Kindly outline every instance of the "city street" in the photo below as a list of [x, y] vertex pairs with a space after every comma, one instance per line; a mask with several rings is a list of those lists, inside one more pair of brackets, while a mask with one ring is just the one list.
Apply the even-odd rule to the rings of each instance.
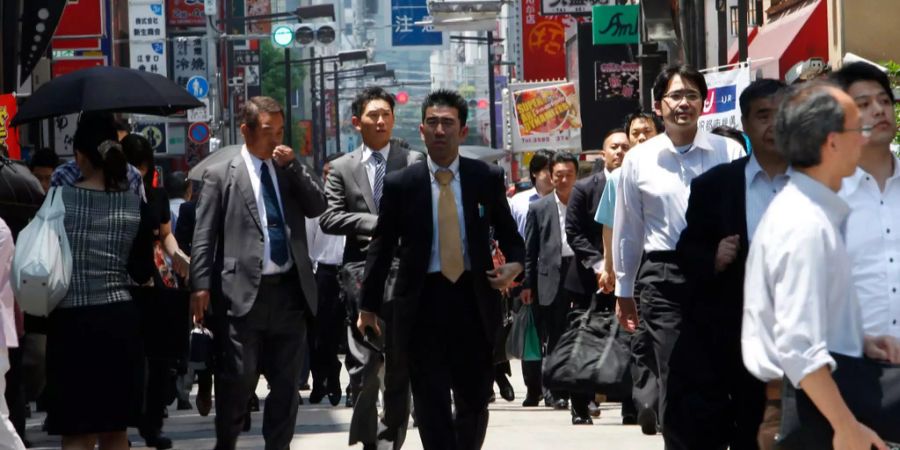
[[[484, 449], [556, 449], [560, 450], [595, 449], [599, 446], [614, 444], [614, 448], [632, 450], [656, 450], [664, 448], [661, 436], [643, 436], [638, 426], [621, 426], [620, 404], [603, 404], [601, 417], [596, 419], [593, 426], [571, 426], [569, 411], [557, 411], [544, 407], [524, 409], [521, 405], [525, 390], [517, 360], [513, 365], [513, 376], [511, 380], [517, 395], [516, 402], [507, 402], [501, 399], [491, 405], [490, 423]], [[352, 411], [344, 406], [332, 407], [325, 399], [319, 406], [306, 404], [300, 407], [292, 449], [347, 449], [348, 430]], [[195, 411], [175, 411], [174, 403], [170, 408], [170, 418], [166, 420], [164, 430], [173, 441], [173, 449], [212, 449], [215, 442], [213, 416], [201, 417]], [[59, 439], [39, 431], [45, 414], [36, 412], [28, 422], [28, 438], [35, 444], [35, 448], [59, 448]], [[263, 412], [253, 413], [252, 430], [242, 435], [239, 445], [241, 449], [264, 449], [261, 429]], [[422, 448], [417, 431], [410, 428], [404, 449], [414, 450]], [[129, 438], [137, 448], [142, 448], [143, 442], [135, 429], [129, 429]], [[261, 380], [256, 391], [263, 400], [267, 392], [265, 380]], [[305, 401], [309, 391], [302, 391]], [[343, 379], [346, 385], [346, 372], [342, 372]]]

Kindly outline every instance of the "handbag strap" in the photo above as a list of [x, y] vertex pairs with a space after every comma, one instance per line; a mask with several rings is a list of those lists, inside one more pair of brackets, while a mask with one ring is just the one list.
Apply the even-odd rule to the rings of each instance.
[[614, 342], [617, 336], [618, 330], [618, 320], [615, 316], [611, 316], [609, 321], [610, 323], [609, 333], [607, 335], [607, 341], [604, 346], [603, 350], [594, 367], [599, 367], [606, 359], [608, 355], [612, 348]]

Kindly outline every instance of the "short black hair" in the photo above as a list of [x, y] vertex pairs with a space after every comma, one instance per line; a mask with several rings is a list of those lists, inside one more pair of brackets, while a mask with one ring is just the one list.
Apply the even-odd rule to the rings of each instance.
[[556, 164], [564, 164], [569, 163], [573, 164], [577, 172], [579, 165], [578, 160], [578, 156], [572, 153], [565, 151], [559, 151], [554, 154], [550, 164], [551, 173]]
[[259, 124], [259, 113], [276, 114], [281, 114], [284, 118], [284, 112], [282, 106], [273, 98], [266, 96], [254, 96], [247, 100], [244, 104], [240, 114], [241, 124], [245, 124], [251, 129], [255, 129]]
[[28, 168], [33, 169], [37, 167], [45, 167], [54, 169], [60, 165], [60, 159], [53, 149], [45, 147], [36, 150], [32, 155]]
[[422, 121], [424, 124], [426, 111], [429, 107], [442, 106], [456, 108], [458, 112], [458, 118], [460, 122], [460, 126], [465, 126], [468, 115], [468, 106], [466, 101], [458, 92], [447, 89], [439, 89], [428, 94], [423, 102], [421, 111]]
[[115, 124], [116, 130], [121, 132], [132, 133], [132, 128], [127, 119], [123, 117], [119, 117], [115, 119]]
[[667, 66], [657, 77], [653, 86], [653, 96], [655, 101], [662, 101], [670, 82], [675, 75], [679, 76], [684, 80], [696, 85], [699, 91], [702, 100], [706, 99], [708, 88], [704, 76], [692, 66], [685, 65], [673, 66]]
[[872, 64], [860, 61], [845, 65], [839, 70], [831, 74], [831, 80], [840, 86], [845, 92], [854, 83], [860, 81], [875, 81], [881, 85], [893, 102], [895, 99], [887, 74]]
[[345, 155], [344, 154], [343, 152], [337, 152], [326, 156], [324, 163], [330, 163], [335, 160]]
[[623, 133], [627, 135], [625, 129], [621, 128], [613, 128], [606, 133], [601, 141], [604, 146], [606, 141], [611, 135], [618, 133]]
[[756, 100], [770, 97], [782, 92], [787, 85], [783, 81], [774, 79], [762, 78], [754, 81], [742, 92], [739, 98], [740, 109], [742, 116], [746, 117], [750, 112], [751, 103]]
[[170, 173], [165, 179], [164, 187], [170, 199], [183, 198], [186, 194], [189, 182], [185, 173], [181, 171], [176, 171]]
[[624, 122], [623, 127], [626, 134], [630, 136], [630, 131], [634, 121], [640, 119], [646, 120], [654, 125], [657, 133], [664, 133], [664, 125], [657, 114], [650, 112], [644, 112], [639, 110], [626, 116]]
[[827, 140], [830, 133], [844, 131], [845, 112], [843, 107], [831, 91], [841, 88], [828, 80], [814, 80], [790, 86], [782, 99], [775, 120], [775, 132], [776, 148], [793, 167], [807, 168], [819, 165], [821, 161], [821, 148]]
[[542, 149], [535, 152], [532, 156], [529, 163], [529, 174], [532, 185], [536, 184], [535, 174], [543, 170], [547, 169], [553, 157], [555, 152], [547, 149]]
[[355, 97], [351, 105], [351, 112], [354, 117], [361, 118], [367, 104], [373, 100], [382, 100], [388, 103], [392, 112], [394, 111], [395, 105], [395, 101], [394, 96], [383, 89], [383, 88], [376, 86], [366, 88]]
[[711, 133], [720, 136], [732, 139], [733, 140], [740, 144], [742, 148], [744, 148], [745, 153], [747, 152], [746, 141], [742, 132], [736, 128], [731, 127], [727, 126], [717, 126], [711, 130]]

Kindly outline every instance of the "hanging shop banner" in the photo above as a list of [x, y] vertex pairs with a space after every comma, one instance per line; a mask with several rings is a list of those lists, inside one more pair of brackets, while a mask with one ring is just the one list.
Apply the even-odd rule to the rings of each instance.
[[206, 24], [206, 18], [203, 0], [168, 0], [167, 4], [168, 10], [167, 20], [169, 25], [180, 27], [204, 27]]
[[[270, 0], [245, 0], [245, 11], [246, 17], [259, 16], [267, 15], [272, 13]], [[271, 34], [271, 21], [267, 20], [255, 20], [246, 23], [247, 31], [248, 34]]]
[[172, 61], [173, 65], [173, 76], [175, 83], [181, 86], [186, 86], [188, 82], [192, 77], [196, 76], [207, 77], [207, 46], [205, 41], [199, 36], [192, 37], [178, 38], [173, 43], [172, 49], [173, 55]]
[[592, 12], [592, 6], [597, 5], [615, 5], [617, 0], [542, 0], [541, 5], [541, 13], [546, 16], [555, 15], [582, 15], [589, 16]]
[[158, 74], [168, 77], [166, 50], [166, 34], [164, 8], [163, 0], [129, 0], [129, 28], [130, 38], [129, 42], [130, 64], [131, 68]]
[[596, 86], [595, 93], [595, 100], [599, 101], [619, 97], [630, 99], [639, 100], [640, 94], [640, 63], [624, 61], [618, 62], [614, 62], [594, 61], [594, 74]]
[[640, 5], [611, 5], [605, 6], [597, 5], [592, 8], [593, 45], [639, 44], [639, 25]]
[[531, 85], [512, 85], [510, 90], [515, 120], [514, 119], [512, 146], [514, 151], [528, 151], [546, 148], [553, 149], [569, 149], [580, 148], [581, 131], [582, 127], [578, 97], [574, 82], [557, 84]]
[[536, 81], [558, 79], [564, 78], [566, 73], [565, 54], [565, 27], [562, 17], [557, 16], [551, 17], [543, 16], [540, 12], [540, 0], [522, 0], [522, 63], [523, 73], [522, 79], [528, 81]]
[[77, 127], [78, 114], [70, 114], [66, 115], [54, 117], [52, 121], [54, 138], [54, 151], [60, 156], [70, 156], [74, 155], [73, 141], [75, 132]]
[[698, 128], [705, 131], [710, 131], [719, 126], [725, 126], [742, 129], [738, 99], [741, 94], [750, 84], [750, 66], [744, 65], [738, 68], [723, 72], [712, 72], [704, 74], [708, 90], [707, 97], [704, 103], [702, 114], [698, 121]]
[[4, 144], [7, 148], [8, 154], [11, 159], [21, 159], [18, 135], [16, 128], [9, 127], [9, 124], [17, 112], [17, 106], [15, 96], [11, 94], [0, 95], [0, 144]]
[[431, 19], [426, 0], [391, 0], [391, 6], [391, 45], [395, 47], [402, 46], [441, 46], [443, 42], [443, 33], [435, 30], [430, 26], [415, 25], [415, 22]]

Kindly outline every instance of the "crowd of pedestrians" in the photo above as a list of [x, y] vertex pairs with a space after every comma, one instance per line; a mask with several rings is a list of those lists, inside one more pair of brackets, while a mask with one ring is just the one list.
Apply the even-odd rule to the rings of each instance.
[[[267, 449], [289, 449], [307, 370], [313, 376], [308, 401], [354, 408], [347, 443], [368, 449], [401, 448], [412, 421], [426, 449], [477, 449], [485, 442], [495, 382], [503, 399], [514, 401], [502, 331], [508, 316], [529, 308], [542, 356], [520, 362], [526, 388], [521, 407], [568, 410], [573, 425], [591, 425], [602, 401], [621, 401], [622, 425], [638, 425], [644, 434], [662, 434], [667, 449], [771, 449], [791, 438], [788, 425], [802, 395], [833, 432], [825, 444], [840, 449], [886, 448], [879, 426], [857, 410], [855, 398], [881, 386], [847, 386], [836, 373], [869, 360], [900, 365], [900, 237], [900, 160], [890, 149], [897, 132], [894, 92], [886, 75], [871, 64], [853, 62], [824, 78], [789, 86], [778, 80], [757, 79], [739, 95], [742, 131], [698, 129], [708, 88], [702, 74], [689, 66], [666, 67], [653, 84], [654, 111], [631, 113], [607, 132], [592, 171], [582, 177], [577, 153], [545, 150], [534, 152], [528, 164], [529, 182], [508, 191], [508, 175], [497, 165], [460, 156], [460, 145], [467, 137], [468, 104], [456, 91], [436, 90], [422, 100], [420, 130], [424, 153], [393, 137], [395, 99], [381, 87], [367, 88], [352, 101], [352, 123], [363, 143], [352, 151], [328, 156], [320, 179], [283, 144], [283, 107], [267, 96], [248, 99], [240, 115], [241, 150], [206, 169], [199, 185], [177, 171], [159, 181], [152, 146], [108, 113], [82, 113], [74, 138], [75, 159], [62, 163], [51, 149], [36, 150], [28, 167], [45, 193], [65, 205], [64, 225], [73, 261], [67, 293], [46, 320], [24, 319], [14, 299], [11, 278], [16, 230], [0, 218], [0, 372], [22, 373], [22, 353], [41, 361], [26, 383], [20, 375], [0, 384], [0, 448], [25, 449], [23, 416], [31, 399], [47, 412], [46, 431], [61, 436], [64, 449], [127, 449], [127, 427], [136, 427], [148, 447], [172, 448], [163, 426], [168, 404], [191, 410], [191, 385], [199, 383], [194, 405], [203, 417], [215, 410], [215, 449], [232, 450], [249, 425], [260, 375], [268, 382], [262, 427]], [[621, 340], [628, 349], [620, 396], [598, 389], [560, 390], [542, 361], [566, 349], [559, 344], [576, 310], [618, 319], [620, 331], [604, 338]], [[172, 291], [190, 292], [191, 326], [152, 325], [190, 341], [190, 352], [175, 358], [149, 353], [139, 299], [168, 299]], [[351, 383], [341, 386], [342, 361]]]

